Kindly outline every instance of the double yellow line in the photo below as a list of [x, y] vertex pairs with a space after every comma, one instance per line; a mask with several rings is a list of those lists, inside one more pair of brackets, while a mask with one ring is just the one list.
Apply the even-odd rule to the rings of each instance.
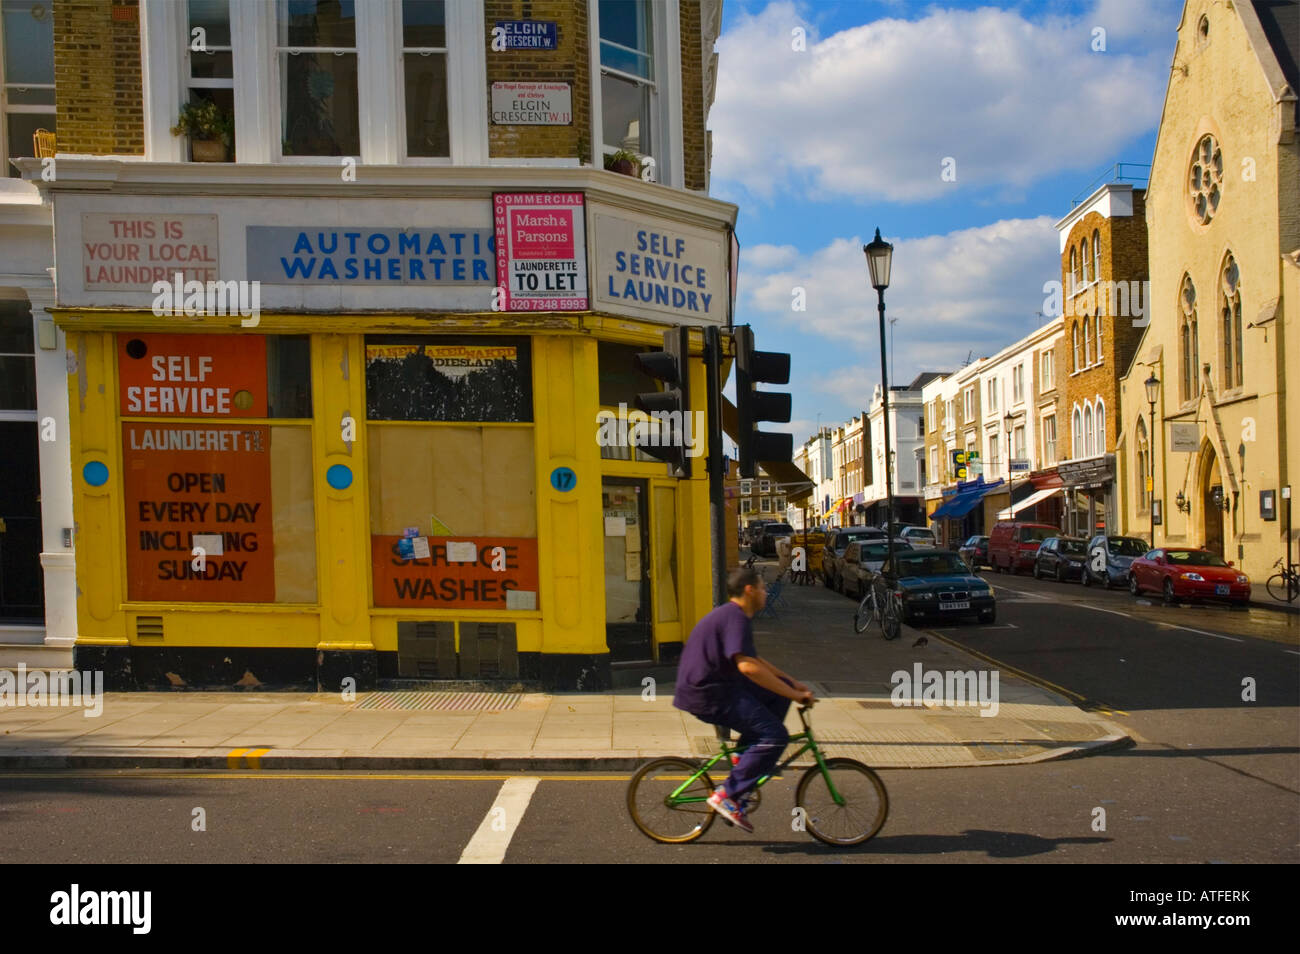
[[230, 770], [237, 770], [243, 768], [257, 770], [261, 769], [260, 759], [271, 749], [267, 748], [248, 749], [244, 748], [238, 748], [230, 751], [227, 755], [227, 765]]

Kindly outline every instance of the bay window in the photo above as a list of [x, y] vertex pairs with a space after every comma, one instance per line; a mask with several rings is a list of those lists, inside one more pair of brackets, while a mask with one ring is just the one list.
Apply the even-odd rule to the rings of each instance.
[[281, 111], [281, 145], [284, 156], [356, 156], [360, 154], [360, 111], [358, 81], [358, 60], [355, 0], [279, 0], [276, 10], [276, 53]]
[[645, 157], [651, 154], [654, 134], [653, 121], [656, 92], [653, 49], [651, 4], [646, 0], [599, 0], [602, 148], [606, 156], [622, 149]]

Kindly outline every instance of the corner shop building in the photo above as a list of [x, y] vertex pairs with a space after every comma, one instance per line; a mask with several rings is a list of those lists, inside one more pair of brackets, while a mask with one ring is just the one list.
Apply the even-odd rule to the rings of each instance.
[[[727, 325], [735, 206], [591, 169], [447, 169], [435, 185], [402, 168], [368, 168], [365, 183], [343, 184], [332, 167], [228, 166], [198, 186], [175, 165], [69, 158], [48, 190], [54, 204], [58, 298], [53, 314], [67, 338], [77, 584], [76, 668], [106, 670], [106, 689], [247, 685], [336, 688], [350, 675], [361, 689], [391, 677], [527, 680], [552, 688], [604, 688], [613, 663], [673, 659], [693, 623], [711, 606], [707, 482], [703, 456], [685, 480], [635, 449], [598, 444], [598, 414], [656, 386], [635, 370], [635, 351], [661, 347], [665, 327]], [[571, 212], [571, 226], [534, 243], [559, 242], [560, 249], [498, 247], [499, 221], [509, 202]], [[255, 282], [260, 314], [200, 299], [153, 291], [179, 271], [185, 282]], [[526, 273], [532, 261], [569, 257], [573, 267], [536, 270], [538, 292], [492, 310], [499, 269]], [[691, 371], [695, 407], [704, 410], [702, 333], [693, 333]]]

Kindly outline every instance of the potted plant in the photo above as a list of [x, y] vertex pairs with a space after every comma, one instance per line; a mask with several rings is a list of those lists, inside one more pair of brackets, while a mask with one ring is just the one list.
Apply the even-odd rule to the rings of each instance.
[[639, 178], [641, 165], [640, 156], [626, 150], [620, 150], [605, 157], [604, 164], [605, 169], [624, 175]]
[[190, 139], [192, 161], [198, 162], [226, 162], [229, 158], [229, 151], [233, 130], [233, 118], [210, 99], [197, 102], [190, 102], [182, 105], [177, 125], [171, 128], [171, 133], [176, 136], [185, 135]]

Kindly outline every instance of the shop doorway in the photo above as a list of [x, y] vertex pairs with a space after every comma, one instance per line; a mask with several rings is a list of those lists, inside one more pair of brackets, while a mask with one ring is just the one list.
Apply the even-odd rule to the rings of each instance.
[[38, 453], [38, 424], [34, 421], [10, 421], [0, 421], [0, 446], [5, 448], [5, 465], [0, 468], [0, 623], [31, 623], [44, 618], [44, 598], [40, 558], [42, 539]]
[[604, 574], [606, 601], [606, 634], [612, 663], [652, 661], [652, 628], [649, 575], [647, 567], [649, 546], [647, 512], [647, 483], [643, 480], [606, 478], [602, 484], [604, 539]]

